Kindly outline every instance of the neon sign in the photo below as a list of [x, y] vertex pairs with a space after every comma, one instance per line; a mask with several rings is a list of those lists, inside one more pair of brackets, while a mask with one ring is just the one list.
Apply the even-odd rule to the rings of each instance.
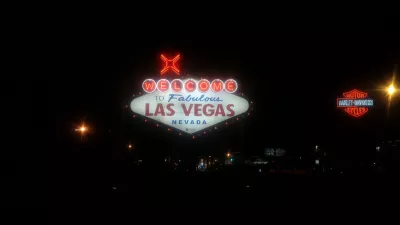
[[244, 113], [249, 109], [249, 102], [243, 98], [233, 94], [238, 88], [237, 82], [233, 79], [229, 79], [224, 82], [218, 79], [211, 81], [204, 79], [197, 80], [193, 79], [188, 79], [184, 80], [176, 79], [170, 81], [163, 79], [156, 81], [152, 79], [146, 79], [141, 86], [146, 94], [132, 100], [130, 107], [133, 112], [190, 134], [195, 133], [221, 122]]
[[344, 98], [337, 98], [337, 107], [339, 108], [343, 108], [345, 112], [354, 117], [360, 117], [367, 113], [369, 109], [368, 108], [373, 106], [374, 104], [373, 99], [371, 99], [367, 98], [368, 94], [365, 92], [360, 91], [356, 89], [353, 90], [348, 92], [343, 93]]
[[176, 55], [173, 59], [170, 59], [166, 58], [162, 53], [161, 55], [161, 59], [165, 64], [162, 70], [160, 71], [161, 75], [162, 75], [168, 71], [171, 70], [177, 74], [178, 75], [180, 74], [180, 70], [176, 67], [175, 63], [180, 59], [180, 54]]
[[233, 93], [237, 91], [238, 85], [236, 81], [232, 79], [229, 79], [224, 82], [219, 79], [215, 79], [210, 82], [210, 81], [206, 79], [202, 79], [198, 81], [192, 79], [188, 79], [184, 81], [180, 79], [175, 79], [170, 82], [166, 79], [161, 79], [156, 82], [155, 80], [151, 79], [146, 79], [142, 85], [143, 90], [148, 93], [152, 93], [156, 91], [163, 92], [171, 91], [177, 93], [185, 92], [189, 93], [197, 91], [202, 93], [206, 93], [210, 91], [217, 93], [224, 91], [229, 93]]
[[[239, 88], [238, 82], [233, 79], [212, 79], [214, 80], [189, 78], [168, 80], [162, 75], [169, 71], [175, 72], [178, 76], [180, 72], [175, 63], [181, 58], [179, 54], [172, 59], [168, 59], [162, 54], [161, 58], [165, 65], [161, 71], [161, 78], [157, 79], [145, 79], [142, 84], [142, 88], [145, 94], [137, 96], [131, 101], [130, 108], [134, 113], [133, 117], [140, 115], [145, 117], [144, 122], [155, 121], [158, 128], [160, 124], [168, 125], [168, 131], [172, 131], [173, 128], [179, 130], [179, 136], [184, 132], [188, 134], [193, 134], [203, 130], [203, 134], [207, 133], [204, 129], [208, 128], [224, 121], [224, 126], [228, 125], [228, 119], [234, 118], [236, 122], [240, 120], [238, 116], [248, 111], [250, 105], [248, 101], [240, 96], [235, 94]], [[212, 129], [216, 130], [217, 126]], [[196, 136], [192, 136], [194, 140]]]

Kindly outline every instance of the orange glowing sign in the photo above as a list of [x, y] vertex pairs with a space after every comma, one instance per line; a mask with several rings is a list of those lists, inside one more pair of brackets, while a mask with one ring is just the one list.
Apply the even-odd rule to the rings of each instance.
[[365, 92], [360, 91], [356, 89], [353, 90], [348, 92], [343, 93], [344, 98], [338, 98], [337, 101], [337, 107], [339, 108], [343, 108], [345, 112], [354, 117], [360, 117], [367, 113], [368, 112], [368, 108], [373, 106], [373, 99], [369, 99], [367, 98], [368, 94]]
[[173, 59], [170, 59], [166, 58], [162, 53], [161, 55], [161, 59], [165, 64], [162, 70], [160, 71], [161, 75], [165, 74], [167, 71], [171, 70], [177, 74], [178, 75], [180, 74], [180, 70], [177, 68], [175, 63], [180, 59], [180, 54], [176, 55]]

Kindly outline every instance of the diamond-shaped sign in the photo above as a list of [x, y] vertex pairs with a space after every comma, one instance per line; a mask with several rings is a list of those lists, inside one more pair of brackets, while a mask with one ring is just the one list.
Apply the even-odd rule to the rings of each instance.
[[224, 91], [218, 92], [214, 92], [210, 90], [206, 92], [201, 92], [197, 90], [189, 93], [184, 91], [177, 93], [172, 90], [174, 89], [170, 89], [164, 92], [155, 89], [155, 91], [136, 98], [131, 102], [130, 107], [132, 111], [136, 113], [177, 129], [190, 134], [197, 132], [244, 113], [249, 109], [249, 102], [245, 99], [233, 94]]
[[344, 111], [350, 115], [354, 117], [360, 117], [367, 113], [368, 111], [368, 107], [372, 107], [373, 105], [373, 100], [367, 98], [368, 94], [365, 92], [360, 91], [356, 89], [353, 90], [348, 92], [343, 93], [344, 98], [338, 98], [337, 101], [337, 107], [340, 108], [344, 108]]

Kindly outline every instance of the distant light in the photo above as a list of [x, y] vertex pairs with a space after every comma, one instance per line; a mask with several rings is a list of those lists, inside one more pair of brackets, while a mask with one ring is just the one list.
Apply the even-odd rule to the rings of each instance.
[[132, 145], [130, 144], [129, 143], [128, 148], [132, 148]]
[[113, 190], [116, 190], [116, 187], [112, 187]]
[[245, 187], [249, 188], [251, 186], [248, 185]]
[[83, 125], [79, 128], [74, 130], [77, 131], [78, 131], [82, 133], [86, 132], [88, 129]]
[[395, 88], [393, 84], [389, 86], [387, 90], [388, 94], [391, 95], [395, 92]]

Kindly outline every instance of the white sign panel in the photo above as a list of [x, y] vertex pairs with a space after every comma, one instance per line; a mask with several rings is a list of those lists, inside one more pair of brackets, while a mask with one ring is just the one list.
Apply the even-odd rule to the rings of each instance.
[[[248, 100], [227, 92], [231, 89], [224, 90], [216, 92], [211, 88], [206, 89], [206, 82], [195, 81], [195, 80], [174, 82], [165, 82], [163, 83], [158, 82], [157, 87], [152, 88], [148, 88], [147, 82], [143, 84], [144, 90], [148, 93], [133, 100], [130, 105], [131, 110], [136, 113], [190, 134], [200, 131], [209, 127], [246, 112], [249, 108]], [[213, 82], [209, 82], [209, 87], [212, 86]], [[148, 84], [156, 82], [150, 80]], [[194, 86], [189, 82], [194, 81]], [[177, 86], [173, 86], [180, 84], [183, 86]], [[203, 85], [196, 85], [205, 83]], [[185, 90], [186, 85], [188, 88]], [[197, 86], [198, 88], [192, 88]]]

